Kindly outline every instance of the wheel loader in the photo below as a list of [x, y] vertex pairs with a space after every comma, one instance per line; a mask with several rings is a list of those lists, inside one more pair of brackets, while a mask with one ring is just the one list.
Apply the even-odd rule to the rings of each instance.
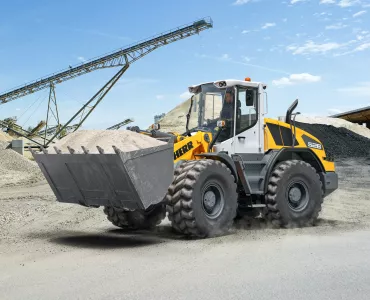
[[129, 152], [124, 152], [114, 146], [114, 153], [106, 153], [97, 145], [99, 153], [91, 154], [84, 148], [84, 153], [77, 155], [74, 149], [69, 148], [70, 153], [62, 153], [56, 148], [56, 154], [48, 154], [47, 150], [32, 153], [56, 196], [58, 202], [73, 203], [89, 207], [104, 207], [103, 211], [114, 225], [128, 230], [151, 229], [158, 225], [167, 215], [174, 230], [183, 235], [204, 238], [226, 234], [232, 226], [235, 219], [247, 215], [263, 217], [275, 227], [294, 227], [313, 226], [317, 221], [324, 198], [338, 188], [338, 179], [333, 158], [327, 155], [322, 143], [315, 137], [295, 126], [297, 99], [287, 110], [284, 122], [265, 117], [267, 110], [267, 84], [246, 80], [224, 80], [204, 83], [188, 87], [192, 95], [186, 119], [186, 130], [182, 133], [160, 131], [160, 124], [154, 124], [151, 131], [132, 126], [130, 130], [164, 141], [163, 145]]

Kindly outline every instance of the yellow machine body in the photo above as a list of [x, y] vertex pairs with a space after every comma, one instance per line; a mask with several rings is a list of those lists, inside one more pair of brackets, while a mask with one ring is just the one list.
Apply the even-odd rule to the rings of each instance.
[[[265, 121], [265, 125], [275, 125], [278, 131], [274, 134], [280, 134], [280, 139], [274, 138], [272, 133], [268, 126], [264, 126], [264, 150], [265, 152], [271, 149], [280, 149], [286, 147], [292, 148], [292, 145], [284, 145], [283, 131], [291, 133], [293, 129], [294, 132], [294, 127], [284, 122], [279, 121], [274, 119], [267, 118], [263, 121]], [[303, 136], [307, 136], [314, 141], [321, 146], [320, 149], [312, 147], [309, 147], [315, 154], [320, 161], [324, 168], [326, 172], [335, 172], [335, 166], [334, 162], [327, 160], [327, 156], [324, 147], [319, 139], [298, 127], [295, 127], [295, 136], [297, 144], [294, 145], [295, 148], [309, 148], [303, 139]]]
[[[199, 131], [191, 136], [182, 136], [176, 133], [176, 140], [174, 146], [174, 164], [181, 160], [190, 160], [201, 159], [196, 155], [209, 152], [208, 149], [209, 143], [212, 139], [212, 134]], [[278, 150], [282, 148], [291, 148], [291, 145], [284, 145], [283, 131], [291, 133], [293, 129], [294, 132], [294, 127], [286, 123], [273, 119], [267, 118], [264, 120], [265, 125], [275, 125], [277, 132], [274, 132], [275, 136], [278, 132], [280, 139], [274, 138], [274, 137], [268, 126], [264, 126], [264, 151], [266, 152], [273, 149]], [[327, 160], [327, 156], [324, 148], [319, 139], [298, 127], [295, 127], [295, 137], [296, 141], [295, 148], [309, 148], [303, 139], [303, 136], [307, 136], [321, 146], [321, 149], [309, 147], [320, 161], [326, 172], [335, 172], [335, 163]]]

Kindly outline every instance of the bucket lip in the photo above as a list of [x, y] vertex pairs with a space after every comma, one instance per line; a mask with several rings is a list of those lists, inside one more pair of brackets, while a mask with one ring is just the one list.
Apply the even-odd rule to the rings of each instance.
[[[134, 156], [136, 157], [138, 153], [141, 153], [142, 155], [146, 155], [154, 151], [155, 152], [170, 149], [168, 148], [173, 148], [174, 144], [172, 143], [165, 143], [167, 144], [153, 146], [151, 147], [145, 148], [129, 151], [123, 151], [119, 149], [119, 147], [112, 145], [114, 152], [115, 153], [103, 153], [104, 156], [105, 155], [128, 155], [133, 157]], [[77, 153], [63, 152], [57, 153], [60, 151], [56, 152], [50, 153], [45, 149], [40, 147], [41, 151], [37, 153], [34, 149], [30, 150], [33, 156], [46, 155], [82, 155], [101, 155], [102, 153], [100, 153], [98, 148], [98, 152], [92, 153], [85, 153], [85, 148], [83, 152], [84, 153]], [[102, 148], [98, 145], [95, 146], [97, 147]]]

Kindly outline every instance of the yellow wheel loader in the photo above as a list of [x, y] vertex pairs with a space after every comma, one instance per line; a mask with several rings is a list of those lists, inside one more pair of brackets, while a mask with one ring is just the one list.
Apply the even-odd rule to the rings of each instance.
[[203, 238], [226, 234], [236, 218], [246, 214], [254, 216], [261, 215], [277, 227], [298, 227], [314, 225], [321, 210], [323, 199], [339, 187], [333, 157], [328, 157], [322, 144], [317, 138], [294, 126], [298, 99], [287, 110], [285, 122], [263, 117], [267, 111], [267, 101], [266, 84], [244, 80], [224, 80], [205, 83], [189, 87], [189, 92], [193, 94], [187, 116], [185, 133], [162, 132], [157, 124], [151, 131], [141, 130], [136, 126], [129, 129], [167, 142], [163, 145], [131, 152], [123, 152], [116, 148], [114, 154], [107, 154], [98, 146], [99, 154], [91, 154], [84, 148], [85, 154], [77, 154], [71, 149], [69, 154], [49, 154], [32, 152], [35, 158], [59, 201], [93, 207], [103, 206], [105, 214], [114, 225], [127, 229], [147, 229], [155, 227], [165, 218], [167, 212], [173, 228], [181, 234]]

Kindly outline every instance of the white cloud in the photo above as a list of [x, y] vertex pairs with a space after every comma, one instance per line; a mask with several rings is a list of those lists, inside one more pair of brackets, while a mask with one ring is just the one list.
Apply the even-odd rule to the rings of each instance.
[[286, 21], [289, 19], [285, 18], [281, 20], [284, 22], [288, 22]]
[[353, 86], [341, 88], [337, 90], [339, 92], [343, 92], [348, 93], [352, 95], [361, 96], [370, 97], [370, 82], [361, 82]]
[[322, 12], [320, 13], [315, 13], [314, 16], [325, 16], [326, 15], [330, 16], [333, 14], [331, 13], [326, 12]]
[[367, 11], [363, 10], [361, 11], [360, 11], [354, 14], [353, 15], [354, 18], [358, 17], [366, 13], [366, 12]]
[[193, 95], [188, 91], [185, 92], [180, 95], [181, 100], [182, 99], [188, 99]]
[[246, 4], [252, 1], [250, 0], [237, 0], [232, 4], [235, 5], [241, 5]]
[[359, 3], [359, 1], [357, 0], [340, 0], [338, 4], [339, 6], [343, 8], [352, 6]]
[[356, 52], [363, 51], [370, 48], [370, 43], [365, 43], [357, 47], [352, 51]]
[[219, 58], [222, 60], [230, 60], [230, 56], [228, 54], [224, 54]]
[[[369, 49], [370, 49], [370, 42], [366, 42], [358, 46], [352, 50], [342, 53], [334, 55], [336, 56], [342, 56], [350, 54], [357, 52], [361, 52], [366, 50]], [[349, 44], [355, 43], [359, 40], [354, 40], [348, 43]]]
[[301, 2], [305, 2], [307, 0], [291, 0], [291, 2], [289, 3], [293, 4]]
[[80, 56], [76, 58], [82, 62], [86, 62], [86, 60], [83, 56]]
[[336, 43], [333, 42], [329, 43], [317, 44], [314, 42], [310, 40], [311, 41], [307, 41], [304, 45], [300, 46], [294, 46], [296, 45], [289, 46], [287, 47], [287, 51], [291, 51], [294, 55], [298, 54], [305, 55], [311, 53], [318, 53], [323, 54], [329, 51], [331, 51], [339, 48], [343, 45]]
[[250, 32], [250, 30], [244, 30], [243, 29], [242, 34], [246, 34]]
[[267, 29], [267, 28], [276, 26], [276, 23], [264, 23], [266, 24], [262, 26], [262, 29]]
[[320, 4], [334, 4], [335, 2], [335, 0], [320, 0]]
[[[252, 67], [265, 70], [272, 72], [280, 73], [281, 74], [285, 74], [289, 75], [289, 73], [283, 70], [275, 69], [263, 66], [263, 65], [252, 64], [248, 62], [244, 59], [241, 61], [235, 60], [231, 58], [227, 59], [229, 60], [225, 60], [228, 62], [245, 66]], [[208, 59], [212, 59], [218, 61], [226, 61], [224, 60], [217, 56], [213, 56], [204, 54], [198, 54], [196, 53], [195, 55], [196, 57], [204, 59], [204, 58]], [[262, 49], [257, 49], [257, 51], [262, 51]]]
[[338, 23], [336, 24], [329, 25], [325, 27], [328, 30], [335, 30], [342, 29], [348, 26], [341, 23]]
[[327, 110], [329, 111], [328, 112], [333, 115], [336, 114], [342, 113], [343, 111], [343, 110], [335, 108], [331, 108]]
[[272, 84], [276, 86], [282, 86], [293, 85], [303, 83], [310, 83], [317, 82], [321, 81], [321, 76], [318, 76], [312, 75], [308, 73], [302, 73], [300, 74], [292, 74], [288, 77], [283, 77], [279, 79], [275, 80], [272, 81]]
[[159, 100], [164, 98], [164, 95], [156, 95], [156, 99], [158, 99]]

